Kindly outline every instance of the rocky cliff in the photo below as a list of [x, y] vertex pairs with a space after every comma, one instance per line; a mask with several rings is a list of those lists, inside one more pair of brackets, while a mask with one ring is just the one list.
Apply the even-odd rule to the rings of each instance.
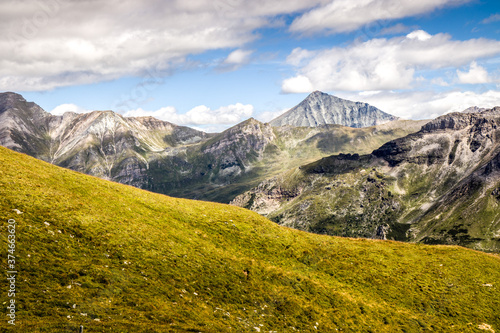
[[285, 113], [270, 122], [271, 126], [298, 126], [315, 127], [328, 124], [337, 124], [345, 126], [357, 128], [374, 126], [398, 119], [398, 118], [384, 112], [366, 103], [354, 102], [326, 94], [319, 91], [315, 91], [299, 104]]

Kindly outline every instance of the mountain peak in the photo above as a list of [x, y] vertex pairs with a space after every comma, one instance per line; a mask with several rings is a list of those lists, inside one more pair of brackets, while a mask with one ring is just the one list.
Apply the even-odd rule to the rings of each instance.
[[470, 107], [460, 112], [465, 113], [478, 113], [486, 110], [485, 108], [481, 108], [477, 106], [474, 106]]
[[26, 101], [24, 97], [20, 94], [14, 92], [6, 91], [8, 92], [4, 92], [0, 93], [0, 99], [4, 100], [5, 99], [10, 99], [15, 100]]
[[321, 91], [317, 90], [316, 90], [309, 94], [309, 96], [310, 96], [321, 95], [319, 96], [324, 95], [329, 95]]
[[36, 104], [32, 102], [28, 102], [22, 95], [12, 92], [5, 92], [0, 94], [0, 114], [8, 113], [11, 115], [5, 115], [6, 118], [1, 120], [4, 122], [7, 121], [7, 118], [15, 117], [19, 119], [14, 121], [17, 122], [20, 118], [21, 120], [32, 119], [38, 119], [47, 117], [51, 117], [52, 115], [44, 111], [41, 107]]
[[[27, 102], [22, 95], [12, 92], [2, 92], [4, 93], [0, 93], [0, 113], [1, 113], [7, 110], [16, 106], [16, 104], [17, 104], [21, 103], [26, 104]], [[30, 103], [33, 104], [35, 103]]]
[[359, 128], [372, 126], [398, 119], [398, 118], [384, 112], [366, 103], [349, 101], [320, 91], [314, 91], [309, 95], [299, 104], [282, 115], [276, 118], [269, 123], [276, 127], [288, 125], [300, 127], [315, 127], [328, 124], [337, 124], [345, 126]]

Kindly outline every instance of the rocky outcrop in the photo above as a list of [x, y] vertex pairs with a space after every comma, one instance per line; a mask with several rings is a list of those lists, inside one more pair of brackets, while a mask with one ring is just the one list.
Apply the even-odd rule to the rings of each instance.
[[271, 126], [296, 126], [315, 127], [328, 124], [337, 124], [345, 126], [357, 128], [374, 126], [398, 119], [398, 118], [384, 112], [366, 103], [354, 102], [326, 94], [319, 91], [315, 91], [299, 104], [285, 113], [270, 122]]
[[218, 135], [210, 142], [203, 146], [202, 153], [212, 156], [217, 159], [224, 157], [220, 165], [224, 171], [229, 167], [237, 167], [242, 169], [250, 167], [251, 161], [260, 160], [263, 158], [266, 147], [276, 141], [276, 136], [272, 128], [268, 124], [264, 124], [252, 118], [242, 122]]

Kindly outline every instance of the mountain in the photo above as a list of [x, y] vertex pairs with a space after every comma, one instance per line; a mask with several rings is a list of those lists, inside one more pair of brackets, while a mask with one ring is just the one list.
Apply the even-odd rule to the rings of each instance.
[[84, 114], [66, 113], [61, 116], [51, 115], [34, 103], [26, 101], [21, 95], [9, 92], [0, 94], [0, 145], [37, 157], [51, 163], [106, 179], [111, 179], [138, 186], [145, 181], [149, 162], [161, 156], [170, 149], [199, 142], [208, 137], [206, 133], [155, 119], [150, 117], [126, 118], [111, 111], [96, 111]]
[[328, 124], [337, 124], [349, 127], [360, 128], [374, 126], [398, 119], [398, 118], [384, 112], [366, 103], [354, 102], [329, 95], [320, 91], [316, 91], [311, 94], [299, 104], [285, 113], [270, 122], [271, 126], [296, 126], [315, 127]]
[[219, 134], [207, 134], [187, 127], [179, 126], [149, 117], [124, 117], [111, 111], [96, 111], [86, 114], [66, 113], [61, 116], [54, 116], [15, 93], [2, 93], [0, 97], [0, 144], [60, 166], [66, 167], [77, 171], [156, 192], [187, 198], [217, 201], [227, 203], [237, 195], [252, 188], [265, 179], [286, 170], [338, 152], [356, 152], [367, 153], [392, 139], [417, 131], [425, 121], [397, 121], [370, 128], [354, 129], [333, 125], [328, 125], [311, 128], [280, 128], [249, 119]]
[[265, 215], [279, 224], [313, 232], [340, 236], [377, 238], [437, 244], [457, 244], [487, 251], [500, 252], [500, 107], [478, 113], [455, 113], [442, 116], [424, 125], [419, 132], [388, 142], [368, 155], [348, 154], [334, 155], [264, 181], [255, 188], [237, 197], [233, 204], [251, 209]]
[[[9, 220], [15, 222], [16, 292], [16, 332], [77, 332], [81, 324], [86, 332], [314, 332], [390, 332], [407, 331], [463, 332], [500, 329], [498, 283], [500, 279], [500, 257], [462, 248], [408, 244], [396, 242], [346, 239], [312, 234], [281, 227], [254, 213], [234, 206], [172, 198], [73, 172], [0, 147], [0, 229], [5, 236]], [[7, 241], [0, 255], [3, 270], [7, 271]], [[0, 279], [0, 290], [8, 290], [8, 279]], [[8, 329], [7, 316], [1, 326]]]
[[385, 124], [380, 127], [353, 129], [335, 125], [322, 126], [318, 128], [276, 128], [253, 119], [249, 119], [197, 145], [190, 147], [183, 153], [150, 164], [149, 174], [151, 187], [142, 188], [179, 197], [215, 201], [228, 203], [238, 195], [250, 189], [265, 179], [281, 172], [338, 152], [370, 151], [393, 138], [403, 136], [408, 133], [415, 132], [425, 121], [402, 121], [391, 126]]

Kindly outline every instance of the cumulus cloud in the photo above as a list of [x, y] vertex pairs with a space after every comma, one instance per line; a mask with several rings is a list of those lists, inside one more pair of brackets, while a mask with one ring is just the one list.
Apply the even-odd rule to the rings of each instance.
[[[287, 79], [285, 79], [282, 84], [282, 91], [286, 93], [298, 93], [311, 92], [315, 90], [313, 85], [308, 77], [304, 75], [300, 75]], [[325, 90], [331, 90], [329, 89], [322, 89]]]
[[432, 37], [430, 34], [422, 30], [417, 30], [410, 33], [406, 36], [409, 39], [413, 39], [421, 41], [425, 41], [431, 39]]
[[468, 72], [463, 72], [457, 69], [457, 75], [460, 83], [469, 84], [478, 84], [491, 82], [491, 80], [486, 69], [478, 64], [474, 61], [470, 64]]
[[252, 105], [237, 103], [235, 104], [221, 107], [217, 109], [213, 110], [204, 105], [197, 106], [182, 115], [173, 107], [169, 106], [153, 111], [142, 110], [141, 108], [125, 112], [123, 116], [132, 117], [150, 116], [179, 125], [190, 125], [188, 126], [221, 124], [226, 125], [233, 125], [247, 119], [252, 116], [254, 109]]
[[61, 115], [65, 113], [66, 112], [85, 113], [91, 112], [91, 110], [87, 110], [78, 106], [74, 104], [61, 104], [50, 111], [51, 114], [56, 115]]
[[250, 62], [252, 53], [253, 55], [254, 50], [248, 50], [238, 49], [231, 52], [216, 68], [217, 71], [224, 72], [229, 71], [233, 71]]
[[443, 7], [459, 5], [471, 1], [469, 0], [421, 0], [417, 1], [413, 0], [360, 0], [356, 1], [348, 0], [334, 0], [326, 5], [318, 7], [306, 13], [294, 20], [290, 28], [290, 31], [309, 34], [325, 31], [330, 33], [347, 32], [355, 30], [367, 24], [380, 20], [385, 20], [396, 19], [428, 13]]
[[[208, 50], [239, 48], [258, 37], [255, 29], [275, 25], [273, 16], [304, 11], [328, 0], [314, 0], [310, 1], [292, 0], [265, 1], [221, 0], [207, 1], [111, 0], [105, 1], [83, 0], [79, 1], [65, 0], [49, 0], [37, 2], [6, 0], [0, 3], [0, 89], [21, 91], [48, 90], [56, 87], [91, 83], [134, 75], [142, 75], [147, 71], [162, 75], [182, 65], [188, 55], [202, 53]], [[227, 60], [239, 60], [236, 53]], [[245, 53], [239, 53], [240, 60], [244, 60]]]
[[421, 75], [415, 76], [420, 71], [428, 71], [452, 67], [460, 67], [480, 58], [490, 57], [500, 54], [500, 41], [484, 39], [472, 39], [464, 41], [453, 40], [449, 34], [441, 34], [431, 35], [424, 31], [419, 30], [402, 37], [372, 39], [362, 43], [355, 43], [345, 48], [335, 47], [310, 54], [307, 50], [295, 49], [289, 57], [289, 64], [296, 67], [297, 74], [293, 77], [286, 79], [282, 82], [282, 91], [286, 93], [302, 93], [316, 90], [331, 91], [335, 90], [341, 91], [390, 90], [411, 88], [414, 82], [422, 79]]
[[407, 119], [431, 119], [449, 112], [460, 112], [471, 106], [476, 106], [486, 108], [491, 108], [496, 106], [500, 106], [500, 91], [489, 90], [482, 92], [452, 90], [438, 93], [431, 91], [393, 92], [384, 91], [379, 93], [366, 95], [358, 93], [341, 93], [340, 96], [344, 98], [366, 102], [396, 116]]
[[267, 111], [259, 113], [255, 118], [260, 121], [266, 123], [276, 118], [289, 110], [290, 110], [290, 108], [287, 108], [283, 109], [275, 111]]
[[239, 49], [230, 53], [223, 63], [228, 64], [234, 64], [239, 65], [243, 64], [248, 63], [248, 62], [253, 51], [249, 50], [245, 50]]

